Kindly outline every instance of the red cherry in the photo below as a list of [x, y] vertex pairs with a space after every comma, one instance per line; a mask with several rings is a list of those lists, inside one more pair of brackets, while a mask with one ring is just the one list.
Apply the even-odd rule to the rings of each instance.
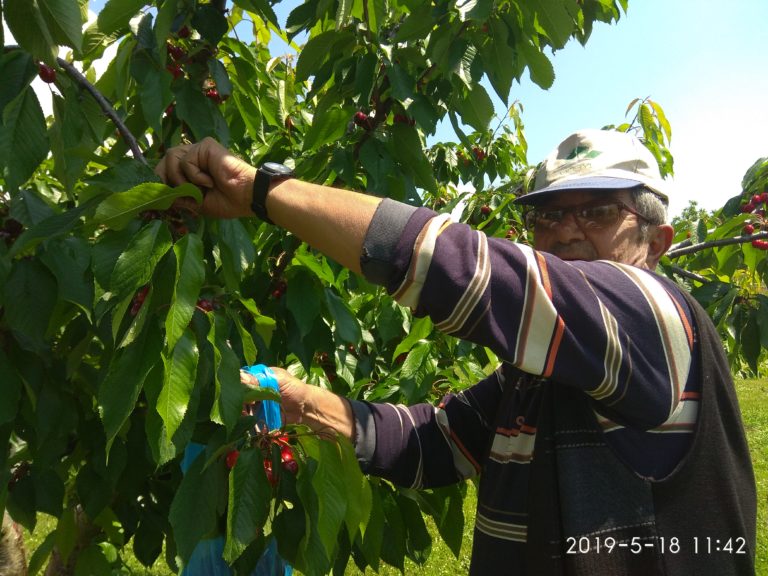
[[170, 63], [166, 65], [166, 70], [173, 75], [174, 79], [177, 79], [185, 74], [178, 64]]
[[752, 196], [751, 200], [752, 204], [759, 204], [761, 201], [761, 196], [760, 194], [756, 194]]
[[165, 114], [166, 116], [170, 116], [174, 113], [175, 109], [175, 104], [171, 103], [172, 104], [169, 104], [165, 110]]
[[492, 208], [491, 207], [487, 205], [483, 205], [481, 208], [481, 210], [482, 214], [487, 215], [491, 213], [492, 212]]
[[199, 299], [196, 304], [197, 308], [205, 312], [209, 312], [214, 310], [213, 302], [209, 300], [205, 299]]
[[273, 473], [272, 466], [272, 461], [268, 458], [264, 458], [264, 468], [268, 482], [274, 487], [278, 484], [278, 477]]
[[239, 450], [232, 450], [227, 453], [225, 460], [227, 467], [230, 471], [235, 465], [239, 456]]
[[741, 206], [741, 212], [744, 213], [750, 213], [754, 211], [755, 206], [750, 202]]
[[186, 54], [183, 48], [173, 44], [167, 42], [166, 47], [167, 52], [171, 57], [172, 59], [177, 60], [181, 60], [185, 58]]
[[280, 299], [282, 296], [283, 292], [278, 288], [276, 288], [276, 289], [272, 291], [272, 297], [275, 299]]
[[764, 203], [768, 203], [768, 192], [764, 192], [760, 194], [760, 202]]
[[367, 114], [361, 111], [355, 113], [353, 120], [355, 124], [369, 131], [372, 128], [370, 118]]
[[206, 98], [207, 97], [212, 100], [218, 104], [222, 102], [223, 101], [217, 89], [215, 88], [211, 88], [205, 91]]
[[485, 151], [478, 147], [474, 147], [473, 149], [473, 153], [478, 161], [482, 161], [486, 156], [486, 155]]
[[178, 30], [177, 35], [180, 38], [188, 38], [191, 34], [191, 32], [189, 28], [185, 25]]
[[287, 460], [282, 463], [283, 469], [293, 475], [297, 474], [298, 470], [298, 463], [294, 460]]
[[56, 78], [56, 70], [49, 66], [43, 63], [39, 63], [38, 68], [39, 72], [39, 76], [43, 81], [47, 83], [51, 83], [55, 82]]
[[289, 446], [283, 446], [281, 450], [281, 461], [284, 462], [290, 461], [294, 460], [294, 458], [292, 450]]
[[748, 223], [744, 225], [743, 229], [743, 233], [746, 235], [750, 235], [754, 233], [754, 227], [753, 225]]

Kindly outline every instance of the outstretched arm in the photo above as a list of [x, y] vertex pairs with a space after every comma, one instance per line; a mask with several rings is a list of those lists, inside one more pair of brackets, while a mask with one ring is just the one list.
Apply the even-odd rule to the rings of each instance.
[[[363, 241], [371, 221], [381, 199], [360, 193], [290, 179], [274, 184], [267, 198], [266, 205], [269, 216], [277, 225], [288, 230], [310, 245], [356, 273], [360, 273], [360, 259]], [[188, 206], [210, 216], [225, 218], [253, 216], [251, 209], [252, 189], [257, 170], [209, 137], [198, 143], [175, 147], [169, 150], [155, 170], [163, 180], [175, 186], [189, 182], [203, 189], [205, 194], [202, 206]]]

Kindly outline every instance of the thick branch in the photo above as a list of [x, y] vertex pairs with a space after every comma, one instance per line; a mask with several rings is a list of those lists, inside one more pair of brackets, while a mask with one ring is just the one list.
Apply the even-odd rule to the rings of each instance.
[[118, 115], [113, 107], [105, 97], [86, 79], [84, 75], [71, 64], [65, 60], [57, 57], [57, 62], [67, 73], [74, 81], [90, 93], [104, 113], [115, 125], [118, 131], [132, 152], [133, 158], [140, 161], [144, 164], [147, 164], [136, 139]]
[[752, 235], [739, 236], [704, 242], [670, 250], [666, 255], [670, 258], [675, 258], [711, 248], [716, 247], [750, 242], [757, 239], [768, 239], [768, 232], [762, 232]]

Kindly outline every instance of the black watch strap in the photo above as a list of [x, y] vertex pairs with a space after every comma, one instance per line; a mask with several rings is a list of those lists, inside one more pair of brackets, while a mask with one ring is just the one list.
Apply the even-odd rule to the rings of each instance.
[[271, 187], [272, 183], [294, 177], [294, 171], [285, 165], [269, 162], [260, 166], [257, 170], [253, 185], [252, 201], [251, 206], [253, 212], [262, 220], [272, 225], [273, 223], [267, 214], [266, 205], [266, 199]]

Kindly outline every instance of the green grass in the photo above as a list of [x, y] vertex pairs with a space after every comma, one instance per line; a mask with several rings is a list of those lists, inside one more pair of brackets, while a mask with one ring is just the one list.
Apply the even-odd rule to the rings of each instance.
[[756, 479], [758, 500], [756, 562], [756, 576], [768, 576], [768, 379], [752, 379], [750, 380], [737, 380], [736, 384], [740, 405], [752, 456]]
[[[737, 380], [736, 386], [753, 461], [757, 482], [758, 504], [758, 522], [756, 560], [756, 576], [768, 576], [768, 379]], [[410, 576], [451, 576], [468, 573], [476, 498], [475, 486], [469, 483], [464, 505], [465, 521], [463, 543], [458, 560], [439, 537], [431, 519], [427, 518], [427, 525], [434, 539], [432, 553], [427, 563], [420, 567], [406, 558], [405, 573]], [[163, 559], [150, 569], [146, 569], [132, 556], [130, 543], [125, 549], [124, 556], [130, 570], [125, 573], [140, 576], [173, 576]], [[27, 534], [27, 542], [30, 554], [41, 543], [45, 536], [55, 525], [54, 519], [41, 514], [34, 534]], [[379, 574], [383, 576], [395, 576], [400, 572], [389, 566], [382, 564]], [[361, 574], [351, 560], [344, 576], [357, 576]], [[369, 568], [365, 576], [376, 574]]]

